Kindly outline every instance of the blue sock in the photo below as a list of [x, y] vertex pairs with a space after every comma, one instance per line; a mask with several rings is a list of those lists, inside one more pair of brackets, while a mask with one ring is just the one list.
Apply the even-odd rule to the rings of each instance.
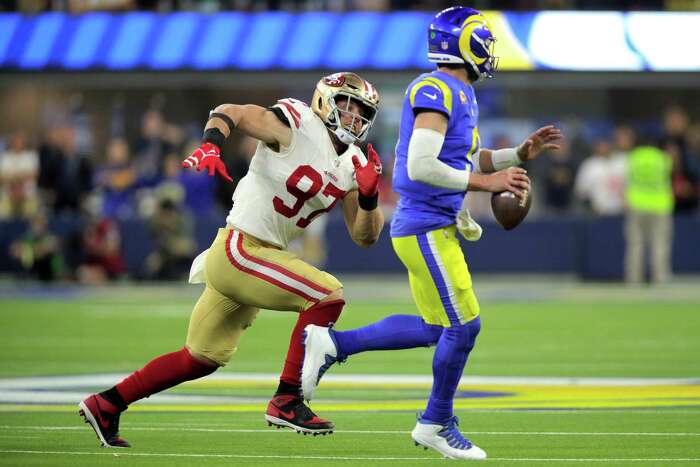
[[338, 356], [340, 361], [344, 360], [347, 356], [369, 350], [384, 350], [403, 349], [435, 345], [442, 333], [444, 327], [426, 324], [421, 317], [413, 315], [392, 315], [380, 321], [361, 328], [345, 331], [333, 331], [333, 335], [338, 349]]
[[477, 318], [463, 325], [453, 326], [449, 328], [445, 328], [436, 346], [433, 362], [433, 386], [427, 407], [422, 417], [424, 420], [443, 425], [453, 416], [453, 400], [469, 354], [474, 346], [476, 338], [480, 330], [480, 317]]

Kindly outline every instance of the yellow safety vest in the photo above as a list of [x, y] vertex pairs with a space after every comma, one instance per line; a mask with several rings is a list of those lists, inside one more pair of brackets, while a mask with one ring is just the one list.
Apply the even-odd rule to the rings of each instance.
[[673, 209], [674, 202], [671, 181], [672, 161], [670, 156], [665, 152], [655, 147], [649, 146], [643, 146], [634, 149], [628, 156], [628, 175], [626, 195], [629, 207], [633, 210], [656, 213], [670, 213]]

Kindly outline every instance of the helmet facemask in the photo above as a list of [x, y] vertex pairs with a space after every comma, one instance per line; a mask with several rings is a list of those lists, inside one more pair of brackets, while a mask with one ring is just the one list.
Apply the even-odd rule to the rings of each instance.
[[489, 34], [489, 35], [484, 38], [480, 37], [481, 36], [475, 33], [471, 35], [472, 49], [478, 50], [480, 55], [485, 57], [478, 66], [470, 56], [474, 53], [468, 53], [463, 55], [465, 61], [477, 75], [479, 81], [489, 78], [493, 78], [495, 72], [498, 66], [498, 57], [494, 55], [494, 49], [496, 38]]
[[[351, 144], [364, 141], [373, 123], [376, 116], [376, 110], [372, 106], [368, 105], [360, 99], [350, 94], [342, 92], [338, 92], [329, 98], [329, 105], [332, 109], [328, 119], [328, 124], [333, 132], [343, 144]], [[352, 102], [362, 109], [362, 113], [356, 113], [350, 110]], [[350, 124], [342, 125], [342, 117], [345, 115], [351, 116]], [[360, 130], [355, 134], [356, 123], [360, 123]]]

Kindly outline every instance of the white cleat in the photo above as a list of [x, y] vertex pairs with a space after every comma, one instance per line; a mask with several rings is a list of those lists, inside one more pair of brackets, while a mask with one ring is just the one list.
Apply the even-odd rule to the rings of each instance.
[[478, 447], [462, 436], [459, 430], [457, 417], [453, 417], [446, 425], [442, 425], [427, 423], [419, 418], [417, 423], [411, 434], [415, 444], [427, 448], [431, 448], [442, 454], [445, 458], [463, 460], [483, 460], [487, 457], [486, 452]]
[[337, 350], [336, 345], [330, 333], [332, 332], [329, 328], [313, 325], [309, 325], [305, 327], [304, 338], [305, 354], [303, 362], [301, 379], [302, 393], [305, 400], [310, 401], [312, 398], [321, 378], [331, 365], [337, 362]]

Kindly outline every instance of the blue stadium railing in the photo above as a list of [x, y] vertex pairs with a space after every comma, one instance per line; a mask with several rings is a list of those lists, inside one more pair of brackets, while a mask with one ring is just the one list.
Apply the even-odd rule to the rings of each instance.
[[[508, 273], [573, 274], [585, 279], [606, 280], [622, 279], [624, 250], [623, 219], [619, 217], [592, 219], [573, 217], [559, 218], [528, 220], [513, 231], [506, 232], [493, 222], [483, 222], [484, 234], [481, 240], [475, 243], [463, 242], [463, 249], [472, 272]], [[355, 246], [347, 235], [347, 230], [340, 216], [331, 216], [327, 229], [328, 263], [325, 269], [339, 273], [405, 273], [404, 269], [393, 251], [387, 229], [382, 234], [379, 243], [368, 250]], [[673, 267], [675, 273], [700, 273], [700, 249], [696, 248], [697, 234], [700, 230], [700, 217], [675, 217], [674, 228]], [[145, 259], [153, 249], [147, 224], [141, 220], [120, 221], [123, 252], [130, 274], [136, 278], [144, 273]], [[18, 266], [9, 259], [9, 244], [26, 229], [26, 224], [19, 222], [0, 222], [0, 272], [10, 272]], [[222, 220], [220, 216], [197, 220], [195, 231], [199, 251], [208, 248]], [[78, 219], [63, 216], [51, 219], [51, 230], [60, 236], [69, 237], [77, 232], [81, 225]]]

